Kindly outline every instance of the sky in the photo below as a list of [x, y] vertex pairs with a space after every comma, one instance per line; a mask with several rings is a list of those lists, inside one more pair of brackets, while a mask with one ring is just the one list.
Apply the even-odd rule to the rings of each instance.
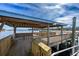
[[[62, 23], [68, 24], [68, 26], [71, 26], [72, 24], [72, 18], [75, 16], [77, 18], [76, 22], [76, 26], [79, 27], [79, 3], [34, 3], [36, 4], [32, 3], [28, 4], [30, 3], [19, 4], [15, 3], [11, 4], [12, 3], [8, 4], [0, 4], [0, 10], [2, 13], [2, 9], [3, 10], [14, 13], [23, 15], [26, 16], [24, 17], [29, 16], [42, 19], [47, 20], [51, 21], [49, 22], [54, 21]], [[6, 26], [5, 26], [4, 28], [10, 28]]]

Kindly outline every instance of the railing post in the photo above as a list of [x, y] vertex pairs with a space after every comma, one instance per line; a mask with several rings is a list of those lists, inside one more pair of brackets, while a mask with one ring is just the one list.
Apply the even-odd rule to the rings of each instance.
[[62, 42], [63, 38], [62, 40], [63, 36], [63, 26], [61, 26], [61, 44]]
[[59, 51], [59, 43], [57, 46], [57, 51]]
[[32, 34], [31, 45], [31, 51], [32, 53], [32, 48], [33, 38], [34, 40], [33, 35], [34, 31], [33, 30], [33, 26], [32, 28]]
[[33, 39], [33, 26], [32, 28], [32, 41]]
[[13, 38], [14, 39], [15, 39], [16, 31], [16, 26], [14, 26]]
[[42, 36], [43, 28], [41, 28], [40, 31], [40, 40], [42, 43]]
[[[79, 38], [77, 38], [78, 40], [78, 47], [79, 45]], [[79, 51], [79, 46], [78, 49]]]
[[65, 36], [66, 44], [66, 49], [68, 47], [67, 38], [66, 38], [68, 34]]
[[0, 28], [1, 31], [5, 23], [1, 23]]
[[47, 40], [47, 44], [49, 47], [49, 41], [50, 35], [49, 30], [49, 26], [48, 24], [47, 33], [47, 38], [48, 36]]

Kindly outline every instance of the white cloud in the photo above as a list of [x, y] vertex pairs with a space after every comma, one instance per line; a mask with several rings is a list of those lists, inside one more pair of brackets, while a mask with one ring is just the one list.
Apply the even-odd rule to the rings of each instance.
[[62, 14], [65, 13], [66, 10], [62, 7], [62, 4], [57, 4], [55, 5], [46, 5], [42, 6], [42, 11], [46, 13], [46, 14], [43, 15], [46, 15], [47, 14], [47, 19], [51, 19], [49, 20], [54, 19], [58, 17]]
[[42, 6], [46, 9], [50, 9], [48, 10], [53, 9], [58, 9], [62, 7], [60, 6], [62, 5], [58, 4], [54, 6], [53, 5], [49, 6]]
[[76, 19], [77, 17], [76, 22], [76, 26], [78, 26], [79, 28], [79, 13], [74, 13], [76, 14], [71, 14], [64, 17], [56, 18], [55, 21], [67, 24], [72, 25], [72, 19], [75, 15]]

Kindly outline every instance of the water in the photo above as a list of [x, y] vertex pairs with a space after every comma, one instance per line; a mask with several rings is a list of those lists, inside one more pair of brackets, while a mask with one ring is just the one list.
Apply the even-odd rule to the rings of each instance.
[[5, 32], [0, 32], [0, 40], [10, 35], [12, 35], [12, 31], [3, 31]]
[[[4, 32], [0, 32], [0, 40], [8, 36], [13, 34], [13, 31], [2, 31]], [[32, 33], [32, 31], [24, 30], [17, 30], [16, 33]], [[39, 31], [35, 31], [33, 32], [37, 32]]]

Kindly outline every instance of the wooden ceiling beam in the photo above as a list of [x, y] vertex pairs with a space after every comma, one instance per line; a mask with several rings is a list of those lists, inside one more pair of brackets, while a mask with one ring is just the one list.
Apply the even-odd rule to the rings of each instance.
[[15, 26], [20, 27], [24, 26], [22, 27], [31, 27], [40, 28], [47, 27], [47, 24], [40, 23], [38, 22], [28, 21], [24, 21], [20, 20], [22, 21], [17, 21], [17, 19], [9, 18], [4, 17], [0, 17], [0, 22], [4, 22], [10, 26]]

